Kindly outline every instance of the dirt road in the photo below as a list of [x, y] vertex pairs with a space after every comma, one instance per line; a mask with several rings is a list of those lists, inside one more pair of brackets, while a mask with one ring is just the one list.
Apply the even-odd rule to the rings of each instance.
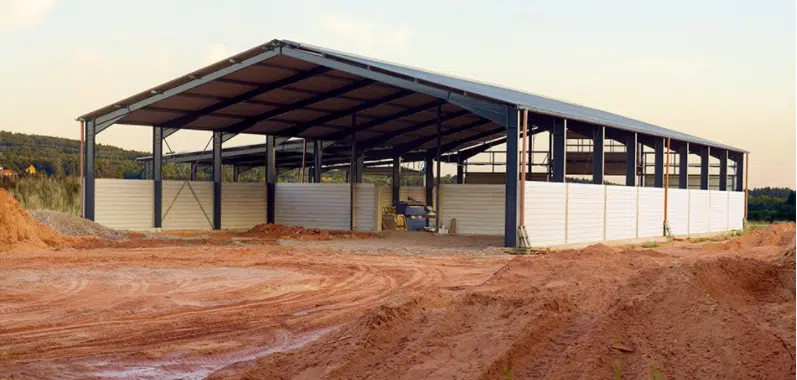
[[18, 235], [26, 248], [0, 255], [0, 378], [25, 379], [97, 378], [192, 379], [502, 379], [509, 373], [514, 379], [649, 378], [658, 372], [669, 378], [777, 379], [795, 377], [795, 304], [794, 225], [777, 225], [722, 242], [674, 242], [651, 249], [597, 246], [522, 257], [505, 256], [486, 239], [426, 235], [360, 236], [333, 241], [312, 231], [301, 241], [276, 240], [272, 237], [240, 240], [242, 236], [225, 232], [184, 240], [159, 240], [145, 237], [114, 243], [92, 239], [59, 240], [55, 246], [27, 232]]

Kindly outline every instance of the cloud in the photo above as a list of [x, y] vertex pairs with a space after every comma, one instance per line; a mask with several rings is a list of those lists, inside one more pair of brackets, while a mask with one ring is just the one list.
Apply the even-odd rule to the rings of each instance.
[[403, 25], [392, 27], [386, 27], [387, 22], [376, 22], [371, 18], [352, 18], [334, 13], [328, 13], [321, 16], [318, 26], [327, 34], [328, 38], [338, 41], [342, 40], [346, 43], [340, 43], [341, 45], [354, 47], [349, 49], [368, 55], [405, 55], [410, 47], [412, 32], [407, 26]]
[[211, 63], [219, 61], [229, 57], [232, 55], [229, 51], [228, 47], [223, 44], [210, 44], [207, 48], [209, 52], [208, 55], [208, 59]]
[[5, 28], [12, 29], [29, 27], [34, 25], [40, 21], [55, 5], [55, 0], [0, 0], [0, 28]]

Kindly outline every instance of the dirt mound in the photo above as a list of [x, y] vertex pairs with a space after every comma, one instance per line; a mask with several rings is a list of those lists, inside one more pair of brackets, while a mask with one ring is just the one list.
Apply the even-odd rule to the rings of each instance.
[[322, 240], [345, 239], [360, 239], [374, 237], [373, 233], [322, 230], [317, 228], [306, 228], [298, 226], [287, 226], [275, 224], [260, 224], [251, 228], [245, 235], [253, 237], [263, 238], [264, 237], [276, 239], [305, 240]]
[[123, 231], [118, 231], [101, 225], [92, 221], [68, 214], [54, 211], [34, 211], [29, 214], [39, 222], [49, 227], [58, 234], [66, 236], [71, 236], [94, 237], [110, 240], [124, 240], [128, 238], [128, 234]]
[[777, 223], [766, 227], [754, 230], [724, 242], [706, 244], [707, 249], [730, 250], [741, 250], [755, 247], [766, 246], [788, 246], [795, 235], [795, 223]]
[[0, 189], [0, 251], [9, 250], [13, 248], [35, 248], [48, 246], [55, 247], [61, 247], [65, 245], [65, 241], [49, 228], [43, 225], [30, 216], [20, 204], [7, 192], [3, 189]]

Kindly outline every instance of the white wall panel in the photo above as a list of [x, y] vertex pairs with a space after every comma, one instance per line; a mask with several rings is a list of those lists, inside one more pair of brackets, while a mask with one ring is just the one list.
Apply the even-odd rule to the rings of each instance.
[[743, 230], [744, 208], [744, 192], [738, 192], [734, 191], [728, 193], [729, 199], [729, 209], [728, 213], [729, 217], [729, 230]]
[[100, 179], [95, 179], [95, 186], [96, 195], [95, 200], [95, 221], [105, 226], [116, 229], [140, 231], [150, 231], [153, 227], [154, 191], [154, 181], [148, 180]]
[[667, 217], [671, 234], [676, 236], [687, 235], [689, 232], [689, 189], [668, 189], [668, 213]]
[[275, 220], [276, 224], [299, 226], [332, 230], [350, 230], [350, 184], [340, 183], [276, 183], [275, 198]]
[[224, 182], [222, 185], [222, 207], [221, 212], [223, 229], [248, 229], [258, 224], [266, 223], [266, 187], [265, 183], [259, 182]]
[[638, 238], [644, 238], [663, 237], [664, 204], [664, 188], [650, 188], [640, 187], [638, 197]]
[[505, 197], [505, 185], [499, 185], [443, 184], [441, 191], [441, 218], [445, 227], [450, 228], [451, 219], [456, 217], [457, 234], [504, 235]]
[[526, 181], [525, 222], [530, 242], [533, 247], [541, 247], [565, 244], [566, 226], [565, 222], [566, 212], [566, 189], [564, 183]]
[[730, 192], [724, 191], [712, 190], [710, 193], [710, 215], [709, 219], [710, 225], [710, 232], [719, 232], [728, 230], [728, 193]]
[[607, 195], [606, 214], [606, 240], [623, 240], [636, 238], [637, 222], [637, 187], [619, 186], [606, 186]]
[[709, 227], [710, 201], [708, 190], [701, 190], [689, 189], [690, 203], [690, 214], [689, 233], [694, 234], [709, 233]]
[[355, 185], [355, 201], [356, 231], [376, 231], [378, 217], [377, 190], [376, 185], [369, 183], [361, 183]]
[[567, 186], [568, 195], [567, 196], [567, 243], [583, 243], [598, 242], [604, 240], [604, 209], [605, 185], [600, 185], [569, 183]]
[[191, 181], [187, 182], [170, 180], [171, 181], [163, 181], [162, 200], [162, 210], [163, 214], [162, 225], [163, 230], [212, 230], [213, 210], [213, 181]]

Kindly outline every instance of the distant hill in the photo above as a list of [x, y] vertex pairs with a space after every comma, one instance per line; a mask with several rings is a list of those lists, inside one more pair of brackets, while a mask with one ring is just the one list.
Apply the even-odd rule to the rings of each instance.
[[[31, 164], [36, 168], [37, 172], [52, 175], [77, 176], [81, 173], [79, 169], [80, 159], [80, 141], [63, 138], [29, 134], [0, 131], [0, 166], [11, 169], [20, 174]], [[143, 164], [135, 162], [135, 158], [150, 155], [146, 152], [128, 150], [108, 145], [98, 144], [97, 148], [96, 175], [101, 178], [140, 178], [143, 170]]]

